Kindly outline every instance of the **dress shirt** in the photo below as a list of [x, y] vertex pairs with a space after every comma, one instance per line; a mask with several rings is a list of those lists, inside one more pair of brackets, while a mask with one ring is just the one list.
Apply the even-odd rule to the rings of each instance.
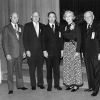
[[35, 23], [34, 21], [33, 23], [34, 27], [38, 38], [39, 35], [39, 22]]
[[13, 27], [16, 32], [16, 35], [19, 40], [18, 28], [18, 25], [11, 22], [11, 23]]

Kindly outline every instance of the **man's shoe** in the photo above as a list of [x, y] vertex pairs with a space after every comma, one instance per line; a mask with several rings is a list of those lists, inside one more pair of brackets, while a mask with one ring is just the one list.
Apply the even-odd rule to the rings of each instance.
[[36, 90], [36, 87], [33, 87], [30, 89], [35, 90]]
[[39, 88], [40, 86], [40, 89], [44, 89], [46, 88], [42, 85], [38, 85]]
[[99, 91], [92, 91], [94, 92], [90, 95], [93, 96], [97, 96], [98, 92]]
[[16, 88], [22, 90], [27, 90], [27, 88], [25, 87], [19, 87], [21, 88]]
[[84, 91], [86, 92], [90, 92], [94, 90], [91, 88], [89, 89], [85, 89]]
[[47, 91], [52, 91], [51, 87], [49, 87], [48, 86]]
[[58, 90], [62, 90], [63, 89], [59, 86], [54, 86], [54, 88]]
[[27, 88], [25, 87], [21, 87], [16, 89], [27, 90]]
[[11, 90], [7, 93], [9, 94], [13, 94], [13, 91]]

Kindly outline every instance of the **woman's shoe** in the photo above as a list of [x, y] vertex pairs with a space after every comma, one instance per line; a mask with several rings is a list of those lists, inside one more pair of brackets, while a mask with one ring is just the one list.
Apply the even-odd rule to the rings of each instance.
[[70, 90], [74, 87], [70, 86], [72, 87], [66, 87], [66, 90]]
[[80, 87], [75, 87], [75, 85], [71, 91], [72, 92], [74, 92], [78, 90], [79, 88]]

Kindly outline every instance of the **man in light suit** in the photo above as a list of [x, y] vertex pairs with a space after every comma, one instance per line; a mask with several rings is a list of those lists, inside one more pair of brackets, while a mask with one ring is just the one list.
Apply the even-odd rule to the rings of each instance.
[[82, 46], [84, 58], [86, 67], [87, 74], [88, 84], [89, 88], [84, 91], [92, 91], [94, 92], [90, 95], [95, 96], [97, 95], [99, 91], [100, 81], [100, 62], [99, 64], [100, 60], [100, 32], [99, 28], [100, 28], [98, 25], [98, 23], [94, 21], [94, 15], [92, 11], [88, 11], [84, 13], [84, 19], [86, 23], [85, 22], [82, 26]]
[[[31, 88], [32, 90], [36, 90], [36, 83], [37, 85], [40, 89], [44, 89], [43, 83], [44, 85], [43, 78], [43, 57], [42, 42], [42, 34], [43, 36], [42, 31], [44, 26], [43, 24], [39, 22], [39, 14], [38, 12], [34, 12], [32, 15], [32, 21], [28, 23], [25, 24], [24, 28], [23, 41], [27, 57], [29, 67], [29, 71], [31, 84]], [[36, 67], [37, 69], [37, 84], [36, 81], [35, 73], [36, 71]]]
[[8, 90], [9, 90], [8, 94], [13, 94], [13, 72], [15, 69], [16, 79], [16, 85], [17, 89], [25, 90], [28, 88], [24, 87], [23, 83], [22, 70], [22, 62], [23, 56], [25, 56], [24, 52], [23, 54], [24, 51], [22, 39], [23, 33], [23, 26], [18, 24], [18, 22], [19, 18], [17, 13], [15, 12], [13, 13], [12, 14], [10, 20], [11, 21], [10, 24], [6, 25], [3, 29], [2, 34], [2, 38], [3, 48], [7, 62], [8, 79]]

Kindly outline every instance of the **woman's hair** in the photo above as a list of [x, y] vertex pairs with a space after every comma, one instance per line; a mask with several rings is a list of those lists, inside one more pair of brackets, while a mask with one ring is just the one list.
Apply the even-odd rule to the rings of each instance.
[[65, 20], [66, 18], [66, 14], [71, 13], [73, 17], [73, 21], [75, 18], [75, 16], [73, 11], [67, 10], [64, 12], [63, 19]]

